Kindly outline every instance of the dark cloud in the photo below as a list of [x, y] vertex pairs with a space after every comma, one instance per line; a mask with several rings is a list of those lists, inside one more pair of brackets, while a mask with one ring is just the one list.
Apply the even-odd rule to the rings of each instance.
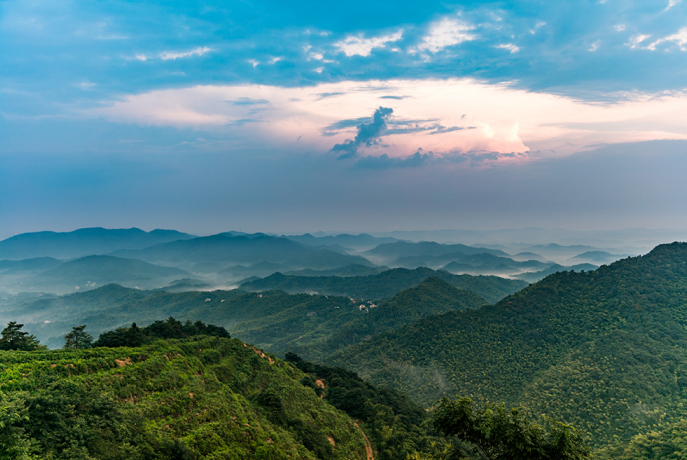
[[325, 98], [337, 96], [347, 94], [344, 92], [331, 92], [327, 93], [321, 93], [317, 94], [318, 98], [317, 100], [321, 100]]
[[336, 144], [330, 151], [338, 154], [340, 159], [350, 158], [356, 156], [360, 147], [376, 145], [380, 137], [387, 127], [387, 121], [389, 117], [393, 112], [393, 109], [380, 106], [374, 113], [372, 117], [372, 121], [367, 123], [361, 123], [357, 126], [358, 132], [354, 140], [347, 139], [341, 144]]
[[245, 106], [258, 105], [269, 104], [269, 101], [264, 99], [254, 99], [246, 97], [241, 97], [235, 100], [224, 101], [230, 104], [236, 106]]
[[455, 126], [448, 128], [441, 126], [437, 126], [435, 131], [428, 133], [429, 134], [440, 134], [447, 133], [460, 130], [469, 129], [467, 130], [476, 129], [475, 127], [459, 127]]
[[431, 153], [423, 154], [419, 151], [409, 157], [403, 158], [391, 158], [386, 154], [377, 157], [373, 156], [367, 156], [359, 159], [352, 168], [356, 169], [383, 170], [398, 168], [412, 168], [422, 166], [428, 162], [432, 157]]
[[401, 100], [409, 97], [411, 96], [399, 96], [388, 95], [384, 96], [381, 96], [380, 99], [386, 99]]

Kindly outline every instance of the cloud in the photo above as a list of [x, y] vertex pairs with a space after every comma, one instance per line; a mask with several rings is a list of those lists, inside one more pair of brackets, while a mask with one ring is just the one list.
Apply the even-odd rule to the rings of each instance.
[[382, 99], [386, 99], [401, 100], [410, 96], [395, 96], [387, 95], [385, 96], [381, 96], [378, 98]]
[[680, 3], [681, 0], [669, 0], [669, 2], [667, 6], [663, 11], [667, 11], [679, 3]]
[[376, 145], [378, 139], [386, 129], [389, 116], [393, 113], [393, 109], [380, 106], [374, 113], [372, 117], [372, 121], [368, 123], [362, 123], [358, 125], [358, 132], [354, 140], [347, 139], [341, 144], [336, 144], [330, 151], [340, 154], [339, 159], [349, 158], [356, 156], [360, 147]]
[[194, 56], [194, 55], [201, 56], [206, 53], [212, 51], [212, 49], [207, 47], [199, 47], [185, 52], [167, 51], [160, 53], [159, 56], [162, 60], [174, 60]]
[[365, 38], [361, 35], [354, 37], [348, 37], [341, 41], [334, 43], [334, 46], [338, 48], [348, 56], [360, 55], [361, 56], [366, 57], [370, 55], [372, 50], [376, 48], [384, 48], [386, 43], [398, 41], [403, 37], [403, 30], [399, 30], [398, 32], [380, 37], [369, 38]]
[[600, 40], [596, 40], [598, 41], [593, 42], [590, 47], [589, 50], [590, 52], [594, 52], [594, 51], [598, 50], [600, 42]]
[[404, 158], [392, 158], [385, 154], [378, 156], [366, 156], [361, 158], [354, 164], [353, 169], [382, 170], [400, 168], [412, 168], [422, 166], [428, 162], [432, 157], [431, 153], [422, 154], [421, 149], [412, 155]]
[[508, 44], [502, 44], [495, 46], [496, 48], [509, 50], [511, 54], [516, 53], [520, 51], [520, 48], [514, 44], [510, 43]]
[[634, 49], [638, 47], [641, 43], [642, 42], [648, 39], [652, 35], [638, 34], [631, 37], [627, 45], [631, 47], [630, 48]]
[[683, 27], [675, 34], [669, 35], [654, 42], [647, 46], [647, 49], [651, 50], [655, 50], [657, 45], [667, 42], [673, 42], [679, 46], [682, 51], [687, 51], [687, 27]]
[[429, 34], [424, 37], [422, 42], [414, 48], [410, 50], [411, 53], [428, 51], [432, 53], [436, 53], [444, 48], [468, 41], [476, 39], [476, 36], [470, 33], [475, 27], [464, 22], [448, 18], [444, 18], [440, 21], [435, 23], [430, 27]]
[[613, 29], [617, 32], [621, 32], [625, 30], [626, 28], [625, 24], [618, 24], [613, 27]]
[[238, 106], [261, 105], [265, 104], [269, 104], [269, 101], [265, 99], [254, 99], [247, 97], [240, 97], [234, 100], [230, 100], [226, 101], [232, 105]]

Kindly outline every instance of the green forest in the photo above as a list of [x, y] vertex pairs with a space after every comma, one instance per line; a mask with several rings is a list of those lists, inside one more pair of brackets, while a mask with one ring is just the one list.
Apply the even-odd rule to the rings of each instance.
[[[580, 273], [566, 272], [555, 274], [493, 305], [474, 310], [454, 311], [425, 318], [412, 324], [377, 336], [333, 358], [331, 362], [357, 371], [374, 383], [405, 391], [426, 407], [441, 396], [465, 395], [483, 403], [501, 401], [522, 406], [532, 414], [554, 415], [588, 433], [595, 448], [628, 443], [635, 435], [656, 432], [683, 419], [683, 407], [687, 402], [687, 243], [658, 246], [647, 256], [625, 259], [591, 272]], [[650, 439], [671, 439], [670, 431]]]

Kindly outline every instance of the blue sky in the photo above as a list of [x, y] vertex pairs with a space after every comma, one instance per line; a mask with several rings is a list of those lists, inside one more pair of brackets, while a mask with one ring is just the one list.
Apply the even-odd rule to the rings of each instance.
[[[504, 228], [530, 225], [569, 228], [687, 227], [682, 205], [685, 187], [674, 172], [681, 164], [687, 138], [687, 3], [682, 1], [506, 2], [207, 2], [38, 1], [0, 1], [0, 214], [0, 238], [22, 231], [92, 226], [172, 227], [201, 234], [237, 228], [260, 231], [373, 230], [454, 228]], [[637, 196], [637, 182], [647, 191]]]

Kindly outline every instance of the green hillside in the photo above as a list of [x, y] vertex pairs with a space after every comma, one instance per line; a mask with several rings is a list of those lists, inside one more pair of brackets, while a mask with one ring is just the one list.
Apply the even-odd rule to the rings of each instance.
[[379, 335], [335, 358], [334, 363], [357, 371], [372, 382], [407, 391], [426, 406], [442, 395], [465, 395], [480, 401], [503, 401], [524, 406], [534, 414], [552, 414], [590, 433], [595, 447], [617, 442], [627, 442], [632, 437], [681, 420], [687, 400], [687, 243], [675, 243], [658, 247], [646, 256], [625, 259], [589, 273], [559, 272], [493, 305], [474, 310], [455, 311], [429, 317], [391, 332]]
[[199, 338], [185, 341], [161, 341], [139, 348], [101, 348], [73, 351], [27, 352], [0, 352], [0, 416], [4, 425], [0, 430], [0, 458], [21, 458], [21, 450], [43, 458], [66, 459], [85, 458], [110, 459], [243, 459], [250, 458], [273, 459], [366, 459], [365, 438], [352, 419], [320, 398], [313, 389], [301, 383], [305, 376], [300, 370], [235, 339]]
[[525, 287], [528, 283], [518, 280], [511, 280], [494, 276], [454, 275], [444, 271], [435, 271], [424, 267], [411, 270], [402, 268], [388, 270], [376, 275], [344, 277], [336, 276], [291, 276], [277, 273], [262, 279], [243, 283], [239, 288], [248, 291], [282, 290], [289, 293], [308, 292], [330, 295], [341, 295], [355, 298], [374, 299], [388, 298], [403, 290], [416, 286], [425, 279], [434, 276], [438, 277], [456, 287], [473, 292], [492, 303]]
[[[290, 350], [310, 359], [323, 359], [336, 352], [368, 339], [373, 335], [400, 327], [427, 316], [448, 311], [476, 308], [486, 304], [485, 300], [471, 292], [455, 288], [439, 278], [433, 277], [425, 280], [416, 287], [402, 291], [392, 298], [377, 304], [368, 302], [361, 304], [348, 302], [346, 298], [333, 298], [323, 302], [323, 296], [309, 296], [314, 300], [270, 316], [258, 316], [253, 320], [238, 324], [229, 330], [235, 335], [281, 355]], [[339, 305], [332, 305], [334, 299], [341, 299]]]

